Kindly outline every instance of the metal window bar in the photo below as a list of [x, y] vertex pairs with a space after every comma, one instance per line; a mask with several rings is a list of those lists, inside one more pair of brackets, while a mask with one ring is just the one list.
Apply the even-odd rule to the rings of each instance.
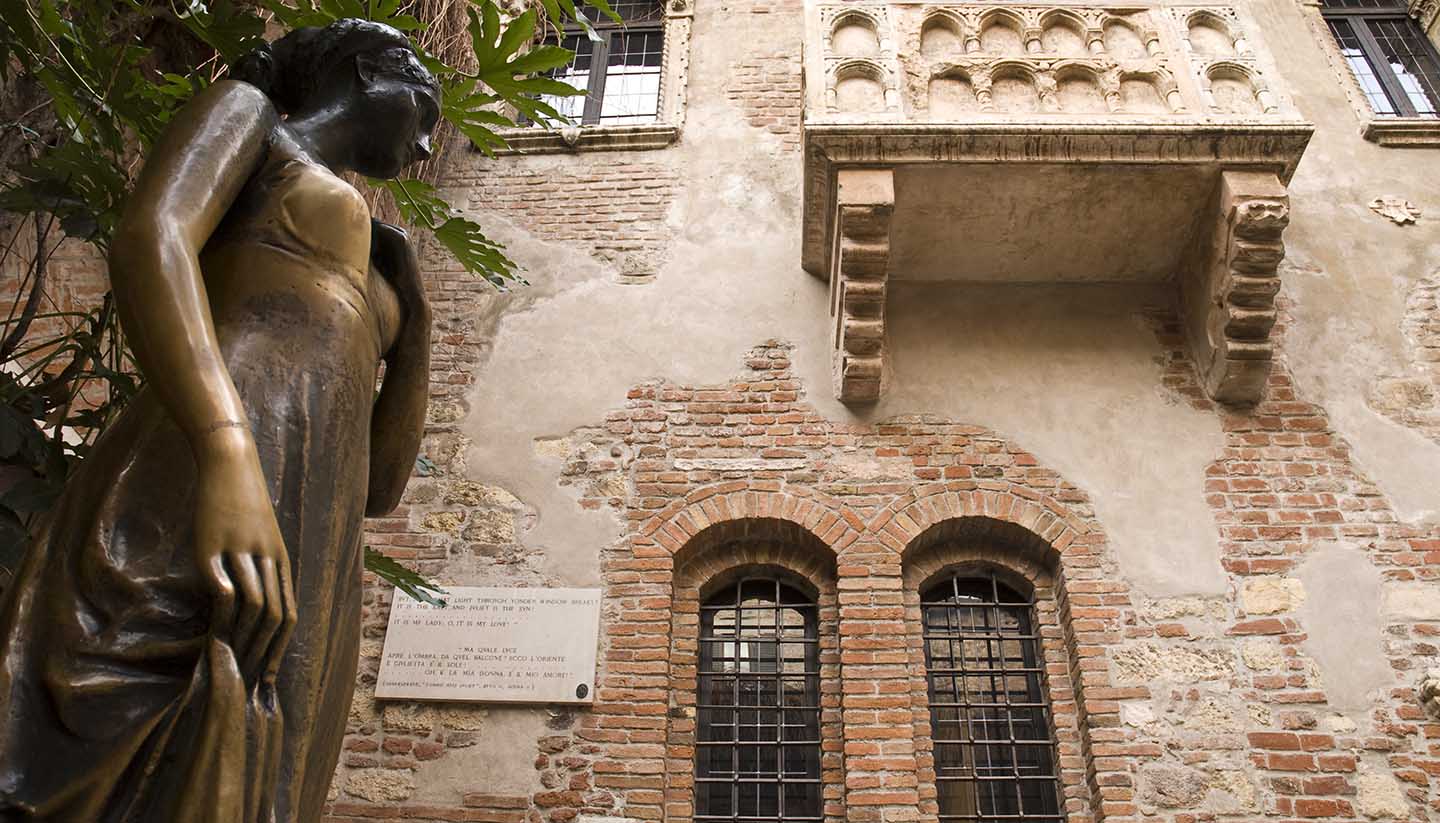
[[1440, 117], [1440, 54], [1407, 13], [1406, 7], [1391, 0], [1325, 0], [1322, 12], [1345, 58], [1377, 116], [1433, 118]]
[[1043, 686], [1043, 659], [1033, 617], [1033, 603], [991, 575], [950, 577], [922, 593], [923, 630], [940, 821], [1038, 821], [1056, 823], [1063, 821], [1049, 705]]
[[600, 15], [593, 25], [600, 39], [592, 41], [583, 30], [568, 26], [554, 42], [576, 53], [569, 64], [546, 73], [552, 78], [586, 90], [586, 95], [569, 97], [547, 96], [543, 98], [562, 114], [585, 125], [613, 125], [651, 123], [658, 118], [663, 55], [664, 6], [655, 0], [621, 0], [610, 5], [623, 22], [619, 27], [608, 16]]
[[779, 821], [819, 821], [823, 819], [821, 775], [818, 618], [817, 605], [794, 589], [771, 578], [748, 578], [717, 594], [701, 606], [695, 758], [695, 820], [701, 823], [775, 823]]

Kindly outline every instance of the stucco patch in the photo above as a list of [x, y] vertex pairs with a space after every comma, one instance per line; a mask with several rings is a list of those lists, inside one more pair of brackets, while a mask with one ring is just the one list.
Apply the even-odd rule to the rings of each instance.
[[1381, 622], [1381, 574], [1360, 548], [1325, 542], [1317, 546], [1298, 568], [1296, 575], [1310, 594], [1297, 612], [1306, 636], [1302, 649], [1314, 662], [1331, 705], [1341, 711], [1360, 712], [1368, 708], [1375, 696], [1394, 683], [1393, 672], [1384, 653], [1384, 638]]

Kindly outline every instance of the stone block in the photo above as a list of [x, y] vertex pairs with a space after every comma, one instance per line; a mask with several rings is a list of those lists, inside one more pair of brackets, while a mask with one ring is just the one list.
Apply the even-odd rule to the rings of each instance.
[[353, 771], [346, 777], [344, 788], [345, 794], [375, 803], [404, 801], [415, 793], [416, 787], [414, 774], [407, 770], [369, 768]]

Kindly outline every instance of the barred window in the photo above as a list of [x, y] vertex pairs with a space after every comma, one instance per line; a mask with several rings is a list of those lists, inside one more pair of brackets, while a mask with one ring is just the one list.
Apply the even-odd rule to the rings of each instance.
[[1043, 661], [1031, 600], [989, 574], [950, 577], [922, 592], [923, 630], [940, 821], [1062, 821], [1049, 702], [1042, 683]]
[[817, 821], [822, 819], [819, 672], [816, 604], [800, 592], [771, 578], [749, 578], [715, 595], [702, 604], [695, 759], [695, 820], [759, 823], [773, 821]]
[[658, 118], [663, 51], [664, 6], [659, 0], [620, 0], [610, 5], [623, 22], [620, 26], [603, 14], [593, 24], [600, 39], [594, 40], [582, 30], [568, 26], [554, 42], [576, 54], [569, 64], [549, 73], [550, 77], [587, 91], [584, 96], [543, 98], [562, 114], [585, 125], [615, 125], [652, 123]]
[[1381, 116], [1440, 118], [1440, 57], [1417, 23], [1408, 16], [1406, 4], [1395, 0], [1323, 0], [1322, 14], [1375, 114]]

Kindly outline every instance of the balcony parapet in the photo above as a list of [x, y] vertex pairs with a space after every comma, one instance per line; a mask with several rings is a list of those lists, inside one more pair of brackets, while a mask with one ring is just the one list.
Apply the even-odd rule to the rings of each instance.
[[[868, 272], [876, 258], [887, 262], [878, 282], [909, 279], [997, 282], [1174, 280], [1187, 318], [1209, 317], [1230, 298], [1214, 274], [1234, 261], [1213, 258], [1234, 231], [1231, 198], [1258, 191], [1267, 203], [1281, 199], [1313, 129], [1297, 113], [1252, 25], [1233, 7], [1206, 2], [1122, 5], [891, 2], [855, 0], [807, 4], [803, 266], [831, 282], [835, 296], [837, 396], [854, 401], [876, 399], [884, 385], [884, 345], [872, 335], [885, 327], [883, 295], [877, 304], [874, 283], [849, 287], [866, 298], [846, 303], [847, 248], [865, 248]], [[1241, 404], [1257, 400], [1269, 366], [1267, 325], [1246, 320], [1242, 347], [1228, 336], [1238, 325], [1192, 321], [1191, 347], [1214, 397]], [[1074, 199], [1078, 230], [1098, 239], [1091, 254], [1076, 255], [1060, 238], [1031, 237], [1025, 255], [1006, 255], [1017, 226], [1000, 223], [984, 208], [1030, 220], [1053, 209], [1056, 195]], [[885, 215], [883, 236], [866, 217], [864, 242], [857, 246], [844, 221], [858, 214]], [[853, 191], [890, 191], [890, 203], [857, 202], [840, 192], [848, 176]], [[1135, 223], [1136, 204], [1161, 203], [1146, 215], [1153, 227]], [[1279, 256], [1281, 226], [1266, 238]], [[862, 187], [850, 171], [872, 171]], [[857, 338], [845, 332], [846, 322], [868, 336]], [[846, 373], [865, 382], [847, 385]]]

